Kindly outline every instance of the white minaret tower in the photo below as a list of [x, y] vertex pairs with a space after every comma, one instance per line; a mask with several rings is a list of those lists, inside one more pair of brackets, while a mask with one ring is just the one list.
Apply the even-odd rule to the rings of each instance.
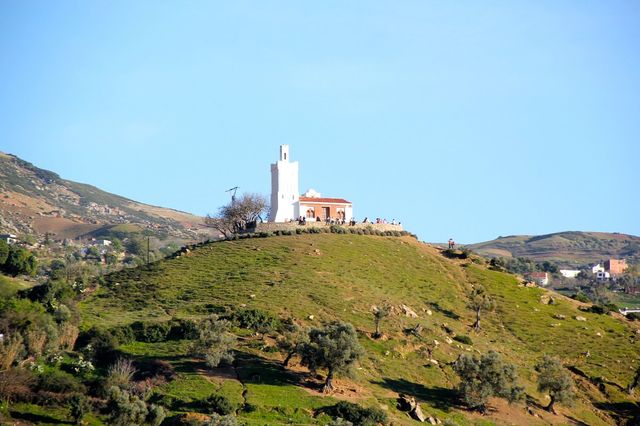
[[298, 184], [299, 166], [298, 162], [289, 162], [289, 145], [280, 145], [280, 157], [278, 161], [271, 165], [271, 179], [272, 183], [271, 190], [271, 206], [269, 222], [284, 222], [293, 219], [297, 219], [299, 215], [299, 186]]

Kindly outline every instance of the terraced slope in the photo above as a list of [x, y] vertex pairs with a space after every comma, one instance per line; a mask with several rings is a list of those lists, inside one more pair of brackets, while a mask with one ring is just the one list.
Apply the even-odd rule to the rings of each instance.
[[[440, 250], [407, 238], [328, 234], [310, 234], [221, 242], [201, 246], [176, 258], [158, 262], [150, 267], [124, 271], [108, 276], [105, 284], [81, 304], [85, 326], [113, 327], [137, 321], [165, 321], [172, 318], [196, 318], [227, 309], [256, 308], [310, 327], [335, 318], [355, 324], [366, 353], [355, 378], [338, 380], [338, 392], [327, 397], [318, 392], [319, 380], [298, 365], [285, 372], [278, 367], [281, 357], [274, 349], [274, 335], [250, 335], [244, 330], [236, 330], [241, 336], [235, 366], [208, 371], [202, 362], [187, 356], [189, 341], [130, 344], [120, 348], [136, 357], [165, 359], [178, 370], [178, 378], [157, 389], [155, 398], [170, 407], [173, 413], [199, 410], [196, 402], [217, 390], [235, 401], [248, 403], [251, 409], [238, 412], [241, 421], [251, 425], [274, 424], [327, 424], [327, 416], [318, 415], [318, 409], [344, 399], [385, 409], [395, 424], [413, 424], [406, 414], [395, 409], [398, 393], [412, 394], [421, 402], [424, 411], [443, 420], [450, 417], [459, 424], [618, 424], [639, 407], [622, 389], [627, 385], [640, 361], [640, 336], [635, 325], [619, 318], [580, 312], [577, 303], [556, 294], [552, 305], [542, 303], [547, 290], [523, 287], [514, 276], [489, 270], [481, 259], [451, 260], [443, 257]], [[494, 348], [516, 365], [535, 416], [527, 413], [524, 402], [510, 405], [494, 399], [486, 416], [470, 413], [460, 406], [453, 390], [458, 381], [449, 364], [464, 352], [483, 353]], [[559, 356], [574, 372], [579, 397], [573, 408], [559, 407], [559, 416], [552, 416], [539, 407], [549, 401], [536, 391], [533, 365], [545, 353]], [[481, 333], [470, 332], [473, 314], [467, 307], [467, 295], [475, 284], [482, 284], [499, 303], [496, 311], [485, 316]], [[370, 337], [374, 329], [371, 307], [386, 301], [396, 307], [396, 313], [381, 323], [385, 338], [376, 341]], [[406, 335], [402, 330], [419, 324], [423, 325], [422, 339]], [[474, 345], [461, 344], [450, 339], [454, 334], [471, 336]], [[401, 305], [406, 305], [418, 314], [418, 319], [404, 315]], [[428, 346], [437, 365], [427, 358]], [[587, 321], [576, 321], [578, 315], [585, 317]]]

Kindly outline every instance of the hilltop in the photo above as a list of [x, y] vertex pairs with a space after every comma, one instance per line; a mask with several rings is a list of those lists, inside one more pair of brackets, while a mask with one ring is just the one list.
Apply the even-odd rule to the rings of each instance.
[[0, 153], [0, 232], [42, 235], [49, 232], [56, 239], [73, 238], [99, 230], [104, 233], [111, 226], [126, 224], [136, 224], [163, 234], [196, 241], [199, 233], [205, 233], [203, 218], [176, 210], [144, 204], [113, 194], [101, 190], [93, 186], [64, 179], [54, 172], [42, 169], [13, 155]]
[[[429, 415], [463, 424], [619, 424], [639, 407], [624, 391], [640, 361], [640, 333], [636, 324], [618, 317], [582, 312], [580, 303], [540, 288], [525, 287], [512, 275], [491, 270], [480, 257], [447, 259], [439, 248], [423, 244], [410, 237], [389, 237], [319, 233], [215, 242], [192, 247], [149, 266], [112, 273], [81, 305], [84, 330], [94, 326], [114, 330], [137, 321], [159, 325], [171, 320], [202, 318], [212, 313], [225, 314], [251, 309], [282, 319], [290, 319], [303, 326], [318, 326], [323, 322], [339, 319], [354, 324], [366, 353], [354, 378], [337, 380], [338, 391], [329, 397], [318, 392], [317, 379], [297, 364], [285, 372], [277, 366], [282, 358], [275, 349], [275, 330], [264, 335], [237, 330], [241, 338], [234, 366], [209, 370], [202, 362], [188, 355], [189, 340], [126, 343], [119, 350], [138, 360], [158, 359], [172, 365], [178, 377], [154, 389], [153, 400], [162, 402], [174, 414], [187, 411], [200, 411], [197, 402], [216, 392], [250, 408], [238, 411], [240, 422], [251, 425], [274, 424], [326, 424], [326, 417], [316, 417], [319, 409], [342, 399], [385, 410], [395, 425], [415, 423], [395, 407], [399, 392], [414, 396]], [[463, 409], [453, 389], [459, 381], [449, 364], [463, 353], [484, 353], [492, 349], [516, 365], [532, 411], [528, 413], [523, 402], [512, 405], [493, 399], [485, 417]], [[539, 408], [549, 401], [536, 390], [533, 365], [544, 353], [559, 356], [572, 373], [579, 395], [573, 407], [558, 407], [558, 417]], [[469, 291], [480, 283], [498, 303], [496, 311], [485, 315], [480, 333], [470, 332], [474, 314], [467, 307]], [[373, 340], [372, 306], [386, 302], [394, 307], [393, 314], [382, 323], [383, 339]], [[419, 339], [403, 332], [418, 325], [424, 327]], [[467, 343], [451, 340], [454, 336], [469, 336]], [[433, 361], [425, 354], [431, 348]]]
[[563, 266], [576, 267], [596, 263], [609, 258], [624, 258], [630, 263], [637, 263], [640, 259], [640, 237], [631, 235], [617, 233], [587, 232], [569, 231], [537, 236], [521, 235], [502, 237], [490, 241], [468, 245], [468, 248], [484, 256], [493, 257], [525, 257], [540, 261], [553, 261]]

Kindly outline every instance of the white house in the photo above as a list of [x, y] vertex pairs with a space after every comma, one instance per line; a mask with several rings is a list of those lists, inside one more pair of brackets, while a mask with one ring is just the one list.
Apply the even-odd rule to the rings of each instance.
[[559, 271], [562, 276], [568, 278], [574, 278], [582, 271], [578, 270], [567, 270], [561, 269]]
[[271, 206], [269, 222], [286, 222], [303, 217], [307, 220], [325, 220], [330, 218], [347, 222], [353, 218], [353, 208], [352, 203], [342, 198], [323, 198], [320, 193], [311, 189], [301, 196], [299, 192], [299, 163], [290, 161], [289, 145], [281, 145], [279, 160], [271, 165]]
[[596, 279], [601, 281], [610, 279], [610, 273], [605, 271], [599, 271], [595, 273], [596, 275]]
[[591, 269], [593, 274], [597, 274], [599, 272], [605, 272], [605, 268], [600, 264], [593, 265]]

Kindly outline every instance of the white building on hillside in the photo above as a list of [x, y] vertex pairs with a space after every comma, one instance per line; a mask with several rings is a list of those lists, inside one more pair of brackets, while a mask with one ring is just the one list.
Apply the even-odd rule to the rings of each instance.
[[271, 206], [269, 222], [285, 222], [299, 217], [299, 186], [298, 182], [299, 166], [298, 162], [289, 162], [289, 145], [280, 145], [280, 157], [278, 161], [271, 165]]
[[286, 222], [302, 218], [306, 221], [328, 221], [349, 222], [353, 216], [353, 206], [350, 202], [342, 198], [326, 198], [316, 191], [311, 189], [301, 196], [299, 192], [299, 162], [290, 162], [289, 145], [280, 145], [280, 159], [271, 165], [271, 206], [269, 218], [269, 222]]
[[567, 270], [561, 269], [559, 271], [562, 276], [568, 278], [574, 278], [582, 271], [578, 270]]

